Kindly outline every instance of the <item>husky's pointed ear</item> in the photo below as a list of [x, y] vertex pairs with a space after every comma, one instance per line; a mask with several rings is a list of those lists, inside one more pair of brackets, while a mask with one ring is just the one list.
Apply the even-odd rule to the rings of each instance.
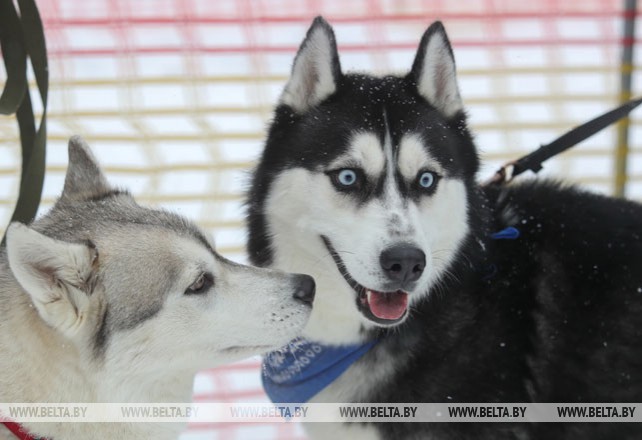
[[98, 254], [96, 248], [90, 242], [86, 245], [62, 242], [43, 235], [21, 223], [12, 223], [7, 232], [7, 251], [10, 269], [21, 286], [27, 292], [40, 315], [45, 322], [67, 336], [74, 336], [90, 316], [88, 312], [91, 294], [94, 289], [98, 264]]
[[108, 192], [112, 189], [102, 172], [87, 143], [79, 136], [74, 136], [70, 138], [68, 146], [69, 164], [67, 170], [62, 198], [67, 199], [74, 200], [91, 197]]
[[299, 113], [303, 113], [325, 99], [336, 91], [341, 75], [341, 70], [333, 28], [320, 16], [315, 19], [307, 33], [306, 37], [302, 43], [294, 61], [290, 78], [282, 94], [280, 102], [289, 106]]
[[419, 93], [432, 105], [444, 114], [447, 118], [451, 118], [464, 109], [457, 82], [455, 62], [452, 49], [443, 24], [438, 21], [430, 26], [422, 37], [411, 71], [411, 75], [416, 83]]

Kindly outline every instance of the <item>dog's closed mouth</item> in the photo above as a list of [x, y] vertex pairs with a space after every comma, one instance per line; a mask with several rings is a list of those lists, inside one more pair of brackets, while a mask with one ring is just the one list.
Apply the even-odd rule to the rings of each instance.
[[352, 278], [339, 255], [327, 237], [321, 236], [323, 241], [331, 255], [339, 271], [345, 280], [353, 289], [357, 294], [357, 307], [365, 317], [374, 322], [384, 325], [393, 325], [403, 320], [407, 314], [408, 310], [408, 293], [400, 290], [393, 292], [381, 292], [366, 288], [358, 283]]

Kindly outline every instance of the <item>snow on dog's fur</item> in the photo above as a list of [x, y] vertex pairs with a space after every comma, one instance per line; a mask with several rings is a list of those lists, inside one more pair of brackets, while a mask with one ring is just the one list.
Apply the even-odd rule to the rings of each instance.
[[[0, 402], [153, 402], [190, 402], [194, 376], [198, 370], [247, 357], [283, 344], [296, 335], [307, 321], [314, 292], [314, 283], [311, 277], [243, 266], [222, 258], [196, 226], [172, 213], [140, 207], [128, 193], [110, 187], [83, 140], [72, 137], [69, 147], [70, 161], [62, 196], [49, 212], [29, 226], [13, 223], [8, 230], [6, 250], [0, 251]], [[56, 424], [26, 423], [25, 428], [34, 435], [55, 439], [175, 439], [184, 426], [177, 423], [60, 423]], [[14, 438], [0, 424], [0, 437]]]
[[[314, 399], [318, 402], [637, 402], [642, 398], [642, 207], [636, 203], [600, 196], [546, 181], [530, 181], [504, 188], [481, 188], [475, 179], [479, 163], [458, 88], [453, 53], [442, 23], [431, 24], [420, 41], [413, 65], [406, 76], [377, 76], [342, 72], [332, 28], [320, 17], [312, 25], [294, 61], [292, 73], [280, 99], [248, 196], [249, 256], [255, 264], [314, 275], [318, 285], [315, 307], [303, 335], [313, 340], [335, 345], [378, 339], [378, 344]], [[439, 439], [642, 438], [642, 427], [624, 424], [569, 425], [392, 423], [388, 424], [310, 424], [306, 428], [314, 439]], [[514, 240], [490, 240], [491, 233], [516, 226], [522, 235]]]

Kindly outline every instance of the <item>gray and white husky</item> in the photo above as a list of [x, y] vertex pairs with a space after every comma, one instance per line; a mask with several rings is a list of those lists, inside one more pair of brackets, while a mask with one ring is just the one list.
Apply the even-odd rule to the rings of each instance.
[[[300, 331], [308, 319], [314, 294], [314, 281], [310, 277], [234, 264], [216, 253], [212, 244], [197, 227], [182, 217], [168, 212], [140, 207], [128, 193], [110, 187], [85, 143], [76, 136], [69, 143], [69, 164], [62, 196], [47, 214], [30, 225], [13, 223], [8, 230], [6, 249], [0, 250], [0, 402], [190, 402], [194, 376], [198, 370], [247, 357], [285, 343]], [[34, 437], [56, 439], [176, 439], [183, 425], [175, 423], [60, 423], [54, 424], [32, 423], [23, 426]], [[14, 438], [0, 423], [0, 438]]]
[[[307, 339], [324, 345], [373, 344], [371, 348], [311, 401], [324, 402], [640, 402], [642, 395], [642, 206], [632, 202], [595, 195], [571, 187], [538, 180], [505, 187], [480, 187], [476, 180], [478, 159], [458, 87], [453, 53], [442, 23], [431, 24], [421, 39], [413, 65], [406, 76], [381, 76], [342, 73], [333, 30], [322, 18], [315, 19], [293, 63], [292, 74], [282, 94], [248, 196], [249, 256], [257, 265], [310, 274], [317, 281], [317, 300], [304, 334]], [[352, 425], [311, 424], [306, 428], [314, 439], [441, 439], [642, 438], [642, 427], [634, 424], [441, 424], [403, 423]]]

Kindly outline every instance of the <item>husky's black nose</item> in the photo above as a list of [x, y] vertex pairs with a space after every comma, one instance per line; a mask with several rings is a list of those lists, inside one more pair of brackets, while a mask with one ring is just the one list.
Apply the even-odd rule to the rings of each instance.
[[422, 250], [413, 246], [406, 244], [402, 244], [391, 247], [382, 252], [380, 256], [380, 264], [384, 272], [389, 279], [403, 283], [417, 281], [422, 274], [425, 267], [425, 255]]
[[297, 278], [295, 282], [296, 284], [294, 298], [301, 301], [305, 303], [312, 304], [315, 296], [315, 283], [314, 279], [310, 276], [301, 274], [296, 276]]

